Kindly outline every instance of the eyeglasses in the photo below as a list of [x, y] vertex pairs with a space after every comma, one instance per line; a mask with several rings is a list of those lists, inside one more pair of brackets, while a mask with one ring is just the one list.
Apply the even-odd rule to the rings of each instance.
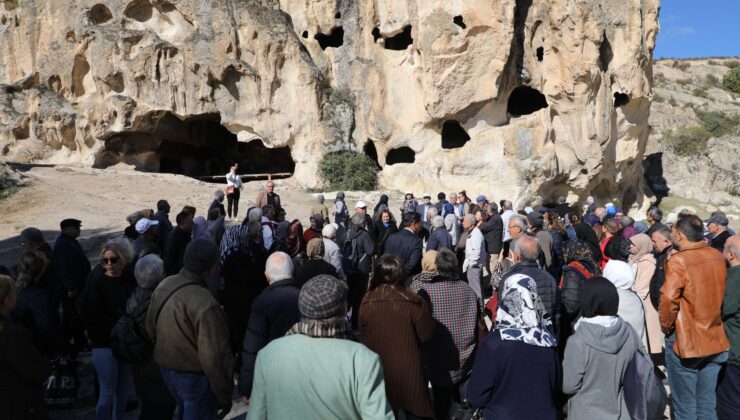
[[117, 257], [112, 257], [110, 258], [101, 258], [101, 263], [104, 265], [112, 264], [116, 264], [119, 262], [119, 258]]
[[509, 230], [515, 229], [516, 228], [522, 230], [524, 230], [519, 226], [509, 226], [508, 229]]

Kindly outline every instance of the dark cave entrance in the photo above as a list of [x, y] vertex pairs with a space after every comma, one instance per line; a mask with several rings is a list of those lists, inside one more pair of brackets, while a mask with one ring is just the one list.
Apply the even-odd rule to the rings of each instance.
[[343, 27], [339, 26], [340, 27], [334, 27], [329, 34], [317, 33], [314, 37], [319, 43], [322, 50], [326, 50], [326, 48], [337, 48], [343, 45], [343, 40], [344, 32]]
[[625, 105], [630, 102], [629, 101], [629, 96], [626, 94], [618, 92], [614, 93], [614, 104], [615, 108], [618, 107]]
[[391, 37], [385, 37], [380, 33], [380, 29], [376, 27], [372, 30], [372, 35], [375, 42], [380, 38], [384, 38], [384, 48], [390, 50], [402, 51], [407, 49], [413, 43], [412, 32], [412, 25], [405, 25], [401, 32]]
[[386, 156], [386, 165], [393, 165], [399, 163], [415, 163], [415, 152], [410, 148], [405, 146], [399, 148], [393, 149], [388, 152]]
[[368, 139], [363, 148], [363, 153], [373, 161], [378, 169], [381, 169], [379, 163], [377, 150], [372, 140]]
[[447, 149], [459, 148], [464, 146], [471, 138], [457, 120], [448, 120], [443, 123], [441, 135], [442, 139], [442, 148]]
[[544, 95], [539, 91], [528, 86], [520, 86], [513, 90], [509, 97], [507, 105], [507, 112], [513, 116], [519, 116], [531, 114], [541, 109], [548, 107], [547, 101]]
[[246, 142], [237, 142], [237, 136], [220, 124], [220, 116], [216, 114], [208, 114], [182, 119], [169, 112], [156, 112], [149, 115], [148, 121], [142, 122], [140, 132], [122, 133], [106, 140], [105, 147], [97, 156], [94, 167], [106, 167], [121, 162], [132, 164], [139, 170], [154, 172], [179, 174], [197, 178], [225, 175], [232, 163], [239, 163], [239, 174], [293, 174], [295, 166], [289, 147], [267, 148], [260, 138]]

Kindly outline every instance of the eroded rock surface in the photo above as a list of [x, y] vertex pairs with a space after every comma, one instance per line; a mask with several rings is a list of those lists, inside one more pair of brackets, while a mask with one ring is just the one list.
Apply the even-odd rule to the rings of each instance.
[[531, 203], [560, 195], [594, 191], [596, 195], [641, 204], [643, 195], [641, 159], [647, 142], [651, 89], [651, 59], [656, 37], [659, 0], [601, 0], [575, 2], [567, 0], [370, 1], [310, 0], [123, 0], [58, 2], [53, 0], [5, 1], [0, 4], [0, 144], [4, 159], [20, 161], [81, 162], [102, 168], [122, 161], [143, 170], [196, 174], [225, 173], [227, 160], [241, 161], [250, 171], [294, 172], [294, 178], [305, 187], [320, 185], [317, 166], [322, 155], [343, 149], [374, 150], [382, 168], [381, 181], [386, 188], [482, 191]]

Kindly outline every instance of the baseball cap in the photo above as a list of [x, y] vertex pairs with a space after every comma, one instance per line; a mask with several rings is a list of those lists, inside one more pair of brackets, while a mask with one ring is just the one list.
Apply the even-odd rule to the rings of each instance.
[[722, 226], [726, 226], [730, 223], [727, 217], [721, 214], [715, 214], [710, 217], [710, 218], [703, 221], [707, 224], [714, 223]]
[[479, 195], [477, 196], [476, 197], [476, 202], [483, 202], [487, 200], [486, 196], [484, 195]]
[[335, 223], [331, 223], [326, 225], [322, 228], [322, 235], [323, 237], [330, 238], [336, 234], [337, 229], [338, 225]]
[[144, 233], [148, 230], [153, 226], [159, 225], [159, 221], [145, 218], [142, 218], [137, 222], [135, 227], [137, 232], [140, 233]]
[[363, 201], [358, 201], [356, 204], [355, 208], [366, 208], [367, 206], [365, 202]]

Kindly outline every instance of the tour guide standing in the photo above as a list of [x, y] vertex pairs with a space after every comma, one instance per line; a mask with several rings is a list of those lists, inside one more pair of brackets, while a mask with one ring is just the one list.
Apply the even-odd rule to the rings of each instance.
[[234, 163], [231, 167], [229, 172], [226, 176], [227, 186], [226, 190], [227, 202], [227, 207], [228, 217], [232, 219], [232, 213], [235, 220], [238, 215], [238, 208], [240, 196], [240, 190], [243, 184], [240, 176], [236, 172], [238, 169], [238, 164]]
[[219, 250], [213, 242], [207, 239], [200, 238], [191, 241], [186, 248], [182, 270], [176, 275], [166, 278], [153, 293], [147, 317], [147, 331], [155, 340], [154, 359], [161, 368], [163, 378], [170, 392], [177, 401], [179, 414], [186, 419], [215, 419], [218, 413], [220, 418], [230, 411], [233, 386], [234, 359], [231, 349], [227, 318], [220, 305], [209, 292], [206, 282], [219, 268]]

